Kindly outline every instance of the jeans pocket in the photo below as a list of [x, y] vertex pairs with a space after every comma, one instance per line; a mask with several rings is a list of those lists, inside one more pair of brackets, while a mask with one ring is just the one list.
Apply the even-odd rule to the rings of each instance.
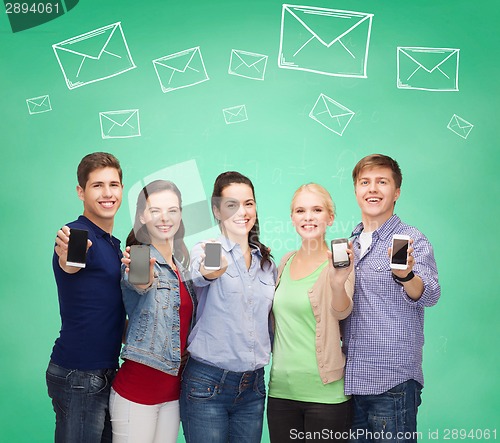
[[205, 401], [214, 398], [217, 393], [218, 385], [214, 382], [210, 380], [206, 380], [199, 378], [188, 378], [183, 384], [188, 400], [199, 401]]
[[54, 374], [50, 371], [49, 367], [46, 372], [46, 376], [47, 384], [50, 392], [50, 387], [49, 383], [56, 386], [60, 387], [64, 387], [66, 384], [66, 377], [59, 375]]
[[263, 398], [267, 397], [266, 396], [266, 390], [264, 378], [263, 373], [262, 375], [258, 375], [255, 377], [257, 377], [254, 384], [254, 390], [257, 395]]
[[104, 376], [90, 373], [92, 374], [89, 374], [89, 394], [98, 394], [104, 391], [109, 387], [109, 383], [107, 378], [104, 374]]
[[406, 402], [406, 389], [407, 383], [405, 382], [390, 389], [385, 393], [375, 396], [377, 400], [369, 415], [369, 423], [374, 432], [395, 436], [396, 434], [404, 429]]
[[70, 400], [70, 396], [67, 391], [68, 386], [67, 379], [61, 375], [57, 375], [51, 372], [49, 367], [46, 372], [46, 382], [48, 391], [48, 395], [52, 401], [53, 408], [57, 416], [66, 416], [69, 406]]
[[87, 372], [85, 371], [75, 370], [68, 374], [67, 379], [68, 384], [72, 392], [77, 395], [79, 394], [84, 395], [96, 395], [109, 392], [110, 384], [105, 373], [96, 373], [91, 371]]

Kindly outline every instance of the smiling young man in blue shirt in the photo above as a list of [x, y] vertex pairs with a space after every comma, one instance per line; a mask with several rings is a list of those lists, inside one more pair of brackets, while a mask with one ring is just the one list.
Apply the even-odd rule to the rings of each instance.
[[[88, 443], [111, 441], [111, 431], [108, 408], [110, 388], [117, 368], [125, 317], [120, 285], [121, 253], [119, 240], [112, 236], [115, 215], [122, 201], [122, 172], [118, 160], [110, 154], [98, 152], [85, 156], [79, 164], [77, 173], [78, 179], [77, 193], [84, 206], [83, 214], [75, 221], [58, 230], [53, 260], [53, 269], [57, 285], [62, 325], [59, 336], [55, 342], [46, 374], [48, 390], [56, 416], [55, 442]], [[67, 265], [67, 252], [71, 227], [88, 231], [88, 248], [85, 269]]]
[[[353, 312], [343, 323], [344, 350], [347, 357], [345, 380], [345, 393], [354, 397], [354, 415], [350, 441], [359, 442], [386, 441], [415, 442], [417, 434], [416, 418], [423, 384], [422, 361], [424, 314], [424, 308], [436, 304], [440, 295], [437, 270], [432, 247], [426, 237], [414, 227], [404, 224], [394, 212], [395, 203], [400, 196], [402, 176], [398, 163], [386, 155], [374, 154], [361, 159], [352, 171], [356, 198], [361, 211], [362, 221], [353, 231], [353, 249], [355, 256], [355, 283]], [[406, 234], [411, 239], [408, 251], [408, 267], [404, 270], [390, 269], [389, 251], [393, 234]]]

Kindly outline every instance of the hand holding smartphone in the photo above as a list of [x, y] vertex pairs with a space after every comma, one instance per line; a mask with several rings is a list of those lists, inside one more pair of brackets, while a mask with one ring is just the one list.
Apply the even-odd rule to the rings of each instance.
[[86, 260], [88, 237], [88, 231], [74, 228], [71, 228], [69, 238], [68, 244], [66, 265], [79, 268], [85, 268], [86, 264]]
[[350, 266], [350, 260], [349, 256], [347, 252], [348, 247], [349, 247], [347, 238], [342, 238], [338, 239], [331, 240], [331, 246], [333, 266], [336, 268], [342, 268]]
[[410, 237], [405, 235], [394, 234], [392, 240], [391, 250], [390, 267], [391, 269], [402, 270], [406, 270], [408, 266], [408, 252]]
[[205, 254], [204, 265], [205, 269], [210, 270], [221, 270], [221, 243], [217, 242], [207, 242], [205, 245]]
[[128, 279], [131, 284], [138, 285], [145, 285], [149, 283], [150, 277], [150, 250], [149, 246], [145, 245], [132, 245], [130, 248], [130, 255], [129, 274]]

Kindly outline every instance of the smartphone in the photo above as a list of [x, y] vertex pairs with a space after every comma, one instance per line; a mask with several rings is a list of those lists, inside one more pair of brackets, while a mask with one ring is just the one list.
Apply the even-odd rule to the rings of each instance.
[[144, 285], [149, 283], [150, 275], [150, 250], [149, 246], [145, 245], [132, 245], [130, 248], [130, 257], [129, 274], [128, 279], [130, 283], [138, 285]]
[[350, 260], [346, 250], [348, 249], [348, 239], [344, 238], [336, 239], [331, 241], [331, 249], [333, 257], [333, 267], [338, 268], [348, 267], [350, 264]]
[[410, 237], [406, 235], [399, 235], [395, 234], [397, 235], [393, 235], [392, 242], [392, 250], [390, 262], [390, 268], [392, 269], [403, 270], [407, 269], [408, 263], [408, 252]]
[[88, 231], [80, 229], [70, 228], [70, 233], [68, 245], [67, 258], [66, 264], [69, 266], [81, 268], [85, 268], [86, 264], [87, 245], [88, 235]]
[[219, 270], [221, 267], [221, 244], [218, 242], [207, 242], [205, 245], [205, 256], [204, 265], [205, 269], [210, 270]]

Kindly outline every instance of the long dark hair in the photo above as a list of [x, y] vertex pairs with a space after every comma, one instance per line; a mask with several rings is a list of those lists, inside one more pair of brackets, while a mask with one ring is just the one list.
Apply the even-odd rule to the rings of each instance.
[[[222, 193], [224, 189], [232, 184], [243, 184], [248, 185], [251, 189], [255, 200], [255, 193], [253, 184], [249, 178], [236, 171], [228, 171], [220, 174], [216, 179], [214, 185], [211, 201], [212, 210], [215, 218], [214, 207], [220, 209]], [[261, 263], [261, 267], [263, 270], [266, 262], [270, 267], [272, 263], [271, 260], [272, 256], [266, 246], [260, 242], [259, 237], [260, 231], [258, 217], [256, 214], [256, 220], [254, 225], [248, 234], [248, 242], [258, 247], [262, 256]], [[219, 225], [220, 227], [220, 220], [218, 220]]]
[[[173, 182], [165, 180], [155, 180], [144, 187], [138, 195], [134, 224], [133, 228], [130, 232], [126, 240], [126, 246], [145, 244], [151, 244], [151, 240], [146, 225], [140, 222], [140, 218], [144, 212], [147, 206], [147, 201], [150, 195], [163, 191], [171, 191], [175, 193], [179, 200], [180, 209], [182, 212], [182, 200], [180, 191]], [[175, 258], [181, 262], [185, 268], [189, 263], [189, 254], [186, 246], [184, 242], [185, 228], [182, 218], [180, 224], [178, 231], [174, 234], [173, 249], [173, 254]]]

